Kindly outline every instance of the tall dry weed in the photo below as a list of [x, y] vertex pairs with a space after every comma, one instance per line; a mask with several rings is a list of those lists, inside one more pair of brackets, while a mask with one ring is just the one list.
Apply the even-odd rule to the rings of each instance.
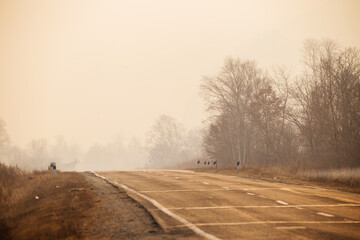
[[298, 175], [302, 177], [308, 179], [312, 181], [327, 182], [333, 182], [335, 183], [347, 185], [353, 187], [360, 187], [360, 168], [346, 168], [342, 169], [328, 169], [316, 170], [312, 170], [304, 171]]
[[25, 177], [25, 172], [24, 172], [17, 167], [11, 166], [7, 166], [1, 163], [0, 164], [0, 204], [5, 202], [9, 200], [12, 194], [14, 189], [19, 186], [20, 186], [23, 181]]

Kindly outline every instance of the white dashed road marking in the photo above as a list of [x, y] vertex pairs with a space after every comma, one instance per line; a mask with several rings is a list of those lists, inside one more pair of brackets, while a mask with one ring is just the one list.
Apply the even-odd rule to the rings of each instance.
[[168, 209], [181, 210], [195, 210], [214, 209], [224, 209], [239, 208], [237, 209], [244, 208], [293, 208], [302, 209], [308, 207], [323, 207], [327, 208], [332, 207], [359, 207], [360, 205], [358, 204], [330, 204], [326, 205], [274, 205], [266, 206], [268, 205], [240, 206], [220, 206], [200, 207], [186, 207], [170, 208]]
[[359, 224], [360, 222], [360, 221], [258, 221], [256, 222], [240, 222], [220, 223], [199, 223], [194, 225], [199, 226], [221, 226], [242, 225], [247, 225], [266, 224]]
[[322, 216], [329, 217], [334, 217], [334, 215], [329, 214], [321, 212], [318, 212], [317, 214]]
[[[260, 227], [263, 224], [272, 224], [273, 228], [279, 230], [305, 229], [310, 228], [311, 224], [360, 224], [360, 220], [338, 219], [333, 215], [326, 212], [333, 212], [327, 208], [329, 207], [360, 207], [360, 203], [353, 200], [343, 204], [306, 205], [290, 205], [292, 204], [281, 200], [271, 199], [268, 206], [261, 205], [255, 206], [255, 204], [251, 202], [248, 204], [254, 204], [249, 206], [220, 206], [198, 207], [191, 207], [167, 208], [155, 200], [143, 193], [160, 192], [175, 192], [218, 191], [226, 191], [227, 194], [237, 193], [241, 192], [251, 196], [266, 198], [268, 198], [260, 194], [263, 192], [257, 190], [267, 189], [265, 190], [276, 189], [285, 190], [296, 193], [307, 195], [313, 195], [306, 192], [302, 193], [298, 190], [289, 190], [285, 188], [269, 188], [265, 187], [253, 188], [249, 187], [245, 184], [231, 185], [233, 187], [221, 187], [224, 183], [219, 186], [213, 185], [215, 181], [211, 183], [205, 182], [199, 182], [202, 180], [194, 178], [195, 180], [190, 179], [186, 176], [179, 177], [174, 174], [167, 179], [180, 179], [184, 181], [175, 181], [179, 183], [186, 181], [210, 185], [203, 189], [200, 184], [198, 189], [180, 189], [183, 187], [174, 187], [175, 189], [166, 190], [144, 191], [137, 191], [117, 182], [113, 182], [127, 191], [139, 196], [152, 204], [154, 209], [157, 209], [180, 222], [178, 226], [188, 227], [190, 229], [200, 236], [213, 240], [218, 240], [219, 238], [204, 231], [201, 228], [208, 226], [238, 226], [247, 225], [252, 226], [256, 225]], [[313, 212], [312, 214], [316, 214], [327, 218], [316, 217], [319, 219], [305, 221], [287, 221], [284, 219], [279, 219], [279, 221], [255, 221], [243, 222], [216, 222], [216, 218], [213, 222], [193, 223], [186, 219], [176, 214], [176, 211], [172, 212], [174, 210], [186, 209], [187, 210], [220, 209], [243, 208], [270, 208], [291, 208], [302, 209], [308, 207], [322, 207], [317, 210], [324, 210], [325, 212]], [[97, 174], [97, 176], [111, 183], [109, 180]], [[159, 177], [159, 174], [155, 172], [148, 172]], [[195, 188], [194, 184], [186, 184]], [[195, 214], [197, 211], [191, 211]]]
[[277, 200], [276, 202], [283, 205], [288, 205], [288, 203], [280, 200]]
[[304, 226], [279, 226], [281, 227], [276, 227], [276, 229], [284, 230], [291, 229], [306, 229], [306, 227]]
[[264, 190], [281, 190], [284, 188], [271, 188], [267, 187], [263, 188], [264, 187], [260, 187], [256, 188], [240, 188], [239, 190], [247, 191], [251, 191]]
[[227, 191], [224, 189], [175, 189], [173, 190], [148, 190], [140, 191], [138, 192], [145, 193], [160, 193], [177, 192], [201, 192], [218, 191]]

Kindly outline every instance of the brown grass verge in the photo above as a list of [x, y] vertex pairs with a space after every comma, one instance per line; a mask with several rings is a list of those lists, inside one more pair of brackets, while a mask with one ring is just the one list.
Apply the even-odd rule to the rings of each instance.
[[239, 176], [244, 177], [252, 178], [261, 179], [269, 181], [278, 182], [288, 183], [300, 185], [310, 185], [333, 188], [344, 191], [360, 193], [360, 170], [358, 169], [348, 170], [350, 169], [336, 170], [337, 169], [328, 170], [306, 171], [295, 174], [291, 174], [285, 170], [278, 168], [269, 168], [265, 169], [261, 168], [254, 168], [249, 167], [238, 170], [234, 169], [214, 169], [202, 168], [190, 169], [199, 172], [207, 172]]
[[20, 170], [19, 168], [11, 166], [7, 166], [1, 163], [0, 164], [0, 205], [1, 207], [1, 203], [7, 202], [12, 195], [13, 191], [13, 189], [21, 185], [24, 180], [26, 177], [26, 172]]
[[[89, 215], [91, 211], [94, 194], [90, 190], [91, 186], [86, 181], [84, 177], [78, 173], [58, 173], [56, 180], [50, 172], [39, 172], [27, 173], [17, 172], [12, 168], [1, 166], [0, 179], [1, 188], [3, 193], [0, 203], [0, 239], [76, 239], [83, 238], [83, 234], [79, 231], [88, 223]], [[1, 175], [5, 173], [8, 175]]]

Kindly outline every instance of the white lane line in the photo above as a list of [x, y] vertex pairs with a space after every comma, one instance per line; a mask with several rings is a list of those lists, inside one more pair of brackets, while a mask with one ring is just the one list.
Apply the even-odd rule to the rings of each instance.
[[192, 223], [185, 219], [175, 214], [166, 208], [158, 202], [155, 200], [140, 193], [135, 190], [130, 188], [125, 185], [121, 185], [121, 187], [128, 191], [132, 192], [137, 195], [152, 203], [153, 205], [168, 215], [179, 221], [200, 236], [204, 237], [210, 240], [220, 240], [219, 238], [215, 237], [215, 236], [205, 232]]
[[161, 170], [164, 172], [172, 172], [187, 173], [192, 173], [194, 176], [195, 172], [196, 171], [188, 170], [171, 170], [167, 169], [169, 170]]
[[332, 207], [359, 207], [360, 205], [360, 204], [330, 204], [326, 205], [278, 205], [268, 206], [264, 205], [256, 206], [240, 206], [219, 206], [199, 207], [184, 207], [174, 208], [170, 208], [168, 209], [179, 210], [196, 210], [215, 209], [227, 209], [234, 208], [238, 209], [243, 208], [293, 208], [302, 209], [308, 207], [323, 207], [327, 208]]
[[280, 189], [282, 190], [289, 191], [293, 193], [304, 195], [311, 196], [321, 197], [334, 199], [340, 201], [351, 203], [360, 204], [360, 202], [355, 200], [342, 197], [335, 196], [327, 194], [309, 193], [302, 192], [299, 190], [298, 192], [296, 189], [282, 188]]
[[321, 212], [317, 212], [317, 214], [322, 216], [329, 217], [334, 217], [334, 215], [329, 214]]
[[253, 196], [256, 194], [248, 192], [245, 194]]
[[282, 230], [286, 230], [290, 229], [288, 230], [297, 229], [306, 229], [306, 227], [304, 226], [281, 226], [279, 227], [274, 227], [277, 229]]
[[210, 183], [206, 182], [201, 182], [204, 184], [208, 185]]
[[277, 200], [276, 202], [283, 205], [288, 205], [288, 203], [280, 200]]
[[266, 224], [360, 224], [360, 221], [259, 221], [255, 222], [240, 222], [220, 223], [199, 223], [194, 225], [199, 226], [222, 226], [229, 225], [227, 226], [236, 225], [247, 225]]
[[241, 188], [236, 190], [250, 191], [265, 190], [281, 190], [284, 188], [272, 188], [267, 187], [263, 188]]
[[[231, 188], [231, 189], [228, 187], [223, 187], [220, 189], [192, 189], [176, 190], [158, 190], [140, 191], [143, 192], [153, 192], [153, 193], [157, 192], [159, 193], [164, 192], [181, 191], [190, 191], [188, 192], [195, 191], [222, 191], [220, 190], [225, 191], [225, 190], [230, 191], [239, 191], [239, 190], [241, 191], [245, 189], [235, 189]], [[194, 182], [194, 180], [193, 180], [189, 180], [187, 181]], [[206, 182], [206, 183], [203, 182], [203, 184], [208, 184], [210, 184]], [[262, 197], [264, 197], [263, 195]]]
[[323, 188], [312, 186], [303, 186], [305, 187], [313, 189], [316, 189], [325, 191], [328, 190]]
[[166, 190], [146, 190], [140, 191], [138, 192], [145, 193], [160, 193], [177, 192], [198, 192], [215, 191], [228, 191], [226, 190], [221, 188], [219, 189], [182, 189]]
[[[155, 200], [140, 193], [135, 190], [130, 188], [125, 185], [118, 185], [116, 186], [120, 186], [124, 189], [138, 195], [139, 196], [150, 202], [156, 207], [168, 215], [179, 221], [200, 236], [206, 238], [210, 240], [221, 240], [221, 239], [214, 236], [206, 232], [205, 232], [190, 222], [183, 218], [175, 214], [163, 206]], [[99, 177], [113, 185], [115, 184], [111, 182], [111, 181], [104, 177], [94, 172], [92, 172], [95, 176]]]
[[[239, 208], [246, 208], [246, 206], [215, 206], [213, 207], [179, 207], [169, 208], [167, 209], [174, 210], [199, 210], [216, 209], [222, 209]], [[258, 207], [256, 206], [248, 206], [251, 207]]]
[[[223, 190], [234, 191], [238, 191], [255, 190], [261, 190], [259, 189], [237, 189], [226, 187], [220, 187], [223, 189], [215, 189], [217, 190]], [[153, 192], [170, 192], [174, 190], [159, 190], [157, 191], [150, 191]], [[189, 189], [187, 190], [183, 190], [186, 191], [197, 191], [196, 189], [194, 190]], [[194, 180], [192, 180], [190, 179], [190, 180], [187, 181], [194, 182]], [[213, 189], [206, 189], [210, 191], [213, 190], [215, 190]], [[259, 197], [261, 197], [265, 198], [266, 197], [262, 195]], [[204, 183], [203, 181], [203, 184], [210, 184], [206, 182]], [[177, 179], [179, 178], [175, 177], [173, 178]], [[267, 188], [262, 188], [265, 189], [269, 189]], [[276, 188], [274, 189], [278, 189], [280, 188]]]

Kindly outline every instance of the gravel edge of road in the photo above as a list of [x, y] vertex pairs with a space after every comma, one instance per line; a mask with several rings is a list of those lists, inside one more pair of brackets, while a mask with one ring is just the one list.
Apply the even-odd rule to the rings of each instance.
[[168, 221], [170, 222], [177, 221], [160, 210], [158, 209], [151, 203], [137, 195], [130, 192], [113, 182], [106, 178], [92, 171], [85, 172], [104, 181], [116, 189], [120, 191], [126, 192], [127, 196], [132, 200], [141, 206], [148, 214], [156, 224], [160, 227], [162, 231], [172, 239], [187, 239], [191, 240], [200, 239], [205, 239], [195, 234], [192, 230], [191, 230], [184, 226], [183, 228], [173, 228], [166, 222]]
[[161, 225], [149, 210], [150, 209], [146, 208], [142, 202], [132, 196], [131, 194], [129, 195], [127, 191], [114, 183], [106, 178], [104, 178], [100, 175], [99, 175], [92, 171], [89, 171], [85, 173], [87, 173], [93, 175], [93, 176], [101, 179], [107, 183], [108, 184], [109, 184], [116, 189], [117, 189], [120, 191], [124, 191], [126, 192], [128, 197], [134, 201], [134, 202], [139, 203], [139, 204], [149, 215], [154, 221], [156, 223], [161, 227], [161, 229], [165, 231], [166, 233], [164, 226]]

